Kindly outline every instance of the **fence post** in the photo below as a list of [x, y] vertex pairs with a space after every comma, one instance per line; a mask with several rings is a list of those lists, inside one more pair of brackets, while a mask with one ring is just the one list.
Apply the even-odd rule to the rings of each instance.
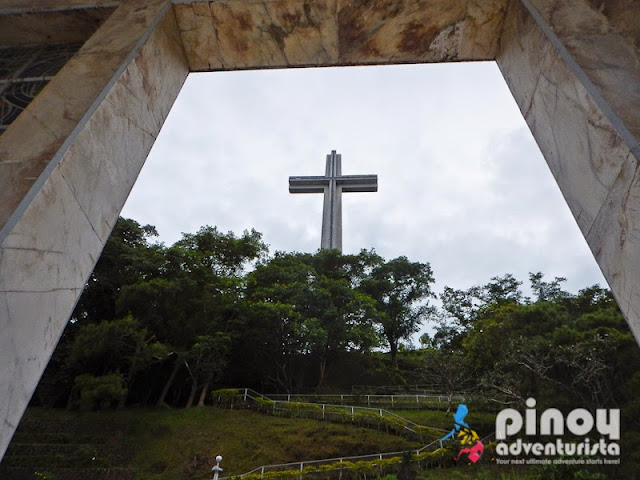
[[303, 474], [303, 462], [301, 462], [300, 465], [300, 480], [302, 480]]
[[264, 466], [262, 466], [261, 471], [261, 478], [265, 477], [264, 476]]
[[287, 399], [288, 402], [290, 402], [290, 394], [288, 394]]
[[394, 406], [394, 395], [391, 395], [391, 397], [392, 409]]
[[370, 395], [367, 395], [367, 405], [370, 406]]
[[352, 421], [354, 421], [354, 408], [352, 405], [351, 409]]
[[247, 390], [249, 389], [245, 388], [244, 391], [244, 400], [243, 400], [246, 404], [247, 398]]
[[322, 417], [324, 420], [325, 416], [325, 404], [322, 404]]

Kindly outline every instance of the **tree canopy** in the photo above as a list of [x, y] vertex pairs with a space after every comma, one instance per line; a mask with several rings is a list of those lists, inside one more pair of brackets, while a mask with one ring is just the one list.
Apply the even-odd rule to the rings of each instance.
[[[529, 273], [529, 297], [523, 294], [523, 282], [508, 273], [464, 290], [447, 286], [436, 296], [430, 264], [412, 261], [403, 255], [387, 261], [371, 249], [350, 256], [331, 249], [313, 253], [283, 252], [269, 253], [260, 233], [253, 230], [237, 235], [208, 225], [168, 246], [153, 241], [156, 229], [122, 217], [116, 224], [34, 398], [44, 405], [96, 408], [116, 407], [131, 404], [170, 406], [202, 405], [213, 388], [245, 386], [260, 390], [290, 392], [337, 388], [355, 383], [427, 383], [450, 398], [461, 392], [483, 401], [488, 408], [520, 404], [530, 396], [558, 407], [578, 404], [593, 408], [624, 405], [627, 413], [639, 412], [640, 359], [635, 341], [610, 291], [594, 284], [574, 294], [563, 290], [564, 277], [547, 280], [541, 272]], [[412, 349], [412, 338], [427, 325], [431, 327], [421, 338], [422, 349]]]

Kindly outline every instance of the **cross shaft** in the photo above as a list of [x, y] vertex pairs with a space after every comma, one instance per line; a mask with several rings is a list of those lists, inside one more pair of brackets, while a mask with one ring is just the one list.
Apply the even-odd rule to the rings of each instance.
[[341, 175], [341, 155], [334, 150], [327, 156], [325, 176], [289, 176], [289, 193], [324, 193], [321, 249], [335, 249], [342, 250], [342, 192], [377, 192], [377, 175]]

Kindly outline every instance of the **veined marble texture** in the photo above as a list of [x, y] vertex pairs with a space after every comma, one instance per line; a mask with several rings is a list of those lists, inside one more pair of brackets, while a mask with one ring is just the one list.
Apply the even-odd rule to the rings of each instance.
[[[640, 106], [640, 52], [635, 48], [629, 26], [623, 32], [611, 25], [606, 15], [583, 0], [526, 0], [512, 3], [507, 15], [497, 62], [571, 210], [636, 337], [640, 342], [640, 288], [636, 275], [640, 268], [640, 191], [638, 186]], [[640, 17], [636, 17], [636, 29], [640, 32]]]
[[4, 452], [109, 235], [155, 139], [188, 73], [173, 11], [168, 0], [153, 0], [142, 6], [133, 2], [117, 10], [0, 138], [0, 331], [0, 422], [0, 458]]
[[508, 0], [360, 0], [348, 2], [333, 0], [320, 1], [298, 0], [223, 0], [212, 2], [178, 3], [174, 8], [191, 71], [206, 71], [253, 68], [430, 62], [468, 60], [485, 60], [495, 58], [501, 26]]

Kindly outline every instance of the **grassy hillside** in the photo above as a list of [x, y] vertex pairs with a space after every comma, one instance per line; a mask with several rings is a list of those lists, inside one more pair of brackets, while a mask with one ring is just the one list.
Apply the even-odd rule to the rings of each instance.
[[[249, 410], [227, 410], [211, 407], [183, 410], [161, 410], [139, 409], [85, 413], [40, 409], [28, 410], [0, 467], [0, 480], [203, 480], [212, 478], [211, 469], [216, 455], [223, 455], [224, 476], [242, 474], [262, 465], [413, 449], [420, 445], [380, 431], [301, 418], [286, 418], [263, 415]], [[490, 453], [476, 465], [464, 460], [456, 463], [449, 459], [431, 469], [415, 471], [413, 475], [388, 475], [383, 479], [412, 478], [427, 480], [443, 478], [460, 479], [594, 480], [635, 478], [633, 469], [627, 469], [623, 476], [618, 468], [596, 469], [568, 466], [558, 466], [496, 465]], [[452, 426], [451, 415], [440, 411], [410, 411], [396, 412], [419, 423], [444, 428]], [[490, 429], [492, 415], [475, 412], [469, 415], [468, 422], [482, 434]], [[360, 474], [344, 477], [352, 480], [376, 478], [363, 470]]]
[[224, 476], [244, 473], [260, 465], [381, 452], [405, 450], [420, 446], [402, 438], [374, 430], [305, 419], [291, 419], [267, 416], [246, 410], [224, 410], [211, 407], [183, 410], [135, 410], [84, 413], [39, 409], [29, 409], [15, 436], [9, 451], [0, 467], [0, 478], [7, 480], [46, 478], [54, 480], [93, 479], [193, 480], [210, 478], [215, 455], [223, 455]]

